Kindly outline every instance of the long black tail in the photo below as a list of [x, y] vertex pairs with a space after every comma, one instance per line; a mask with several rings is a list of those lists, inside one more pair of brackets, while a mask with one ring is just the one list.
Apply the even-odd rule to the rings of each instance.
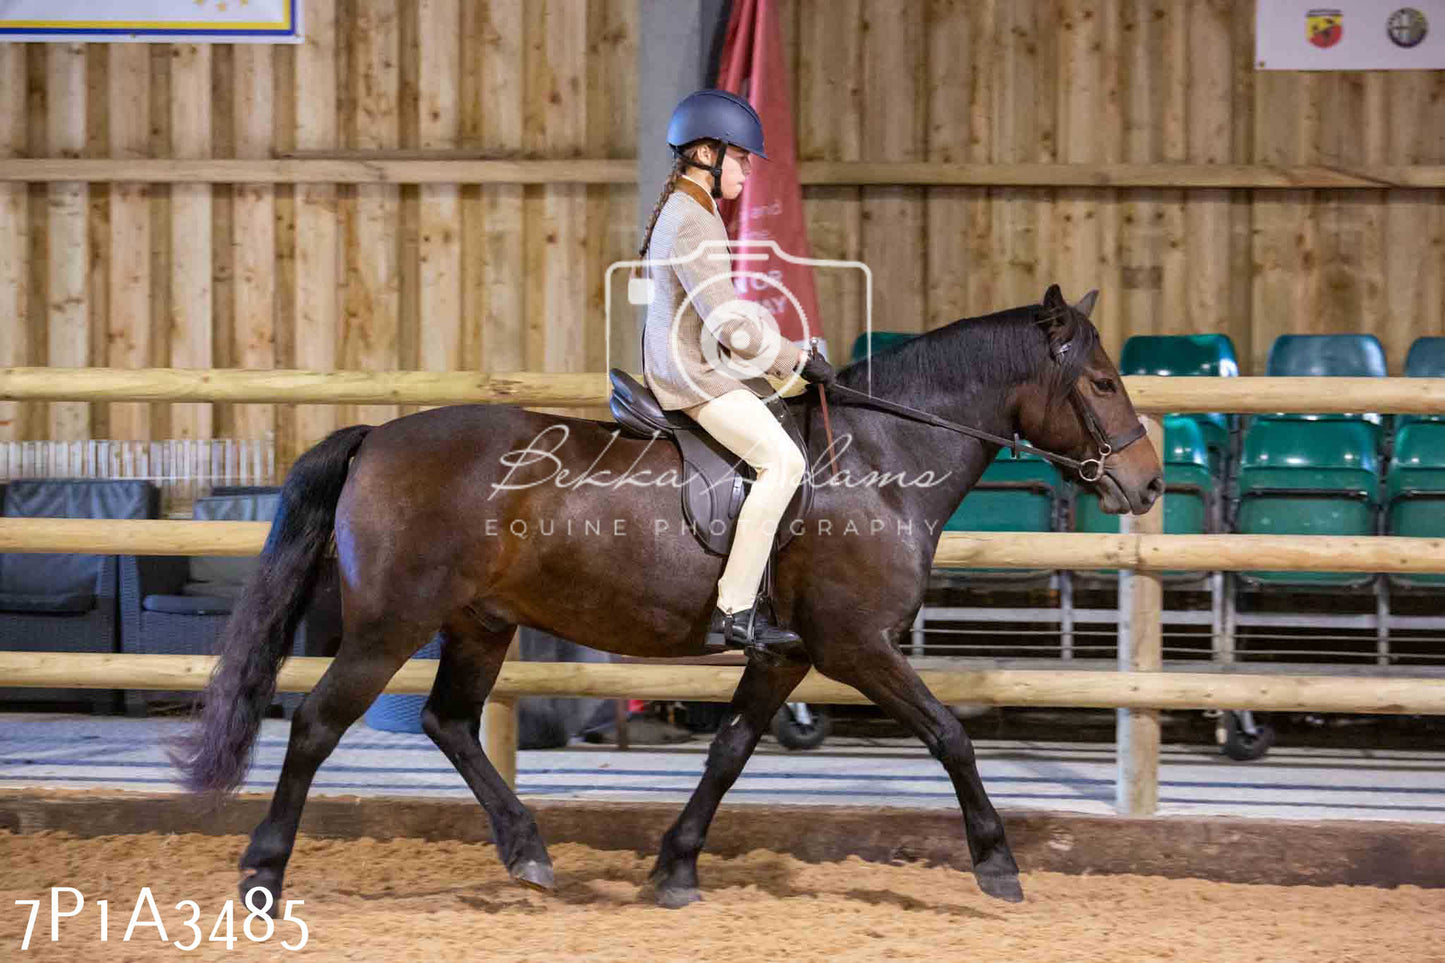
[[190, 730], [169, 744], [170, 761], [182, 772], [184, 785], [193, 792], [224, 795], [239, 787], [249, 767], [252, 747], [264, 714], [274, 695], [276, 680], [298, 622], [304, 612], [317, 581], [320, 560], [333, 534], [335, 510], [347, 476], [348, 462], [373, 426], [361, 425], [337, 430], [298, 459], [283, 485], [280, 504], [260, 558], [260, 567], [243, 589], [219, 642], [220, 661], [202, 697], [202, 704]]

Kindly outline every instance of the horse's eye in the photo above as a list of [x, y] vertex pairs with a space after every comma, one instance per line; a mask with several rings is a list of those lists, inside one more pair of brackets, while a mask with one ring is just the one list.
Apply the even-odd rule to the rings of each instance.
[[1097, 378], [1093, 383], [1095, 388], [1101, 392], [1106, 393], [1112, 393], [1115, 389], [1115, 384], [1113, 380], [1108, 378]]

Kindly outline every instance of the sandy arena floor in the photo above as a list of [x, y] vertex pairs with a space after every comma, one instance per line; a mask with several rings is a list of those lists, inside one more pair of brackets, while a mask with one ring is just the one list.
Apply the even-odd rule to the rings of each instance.
[[[553, 846], [560, 890], [551, 896], [524, 890], [506, 878], [490, 846], [447, 842], [302, 840], [297, 847], [285, 897], [306, 901], [296, 912], [310, 928], [309, 944], [296, 954], [279, 947], [300, 932], [287, 923], [265, 944], [249, 944], [240, 933], [244, 913], [237, 913], [235, 950], [203, 941], [194, 953], [161, 946], [155, 928], [137, 930], [130, 943], [121, 942], [142, 886], [150, 886], [170, 941], [188, 943], [196, 937], [181, 924], [192, 914], [174, 907], [183, 898], [199, 903], [202, 936], [208, 936], [224, 902], [232, 897], [243, 837], [149, 835], [80, 839], [56, 834], [0, 835], [0, 959], [127, 960], [237, 958], [403, 961], [453, 959], [554, 961], [558, 959], [728, 961], [927, 959], [1038, 961], [1307, 961], [1311, 963], [1445, 961], [1445, 890], [1252, 886], [1133, 876], [1074, 877], [1040, 872], [1023, 876], [1028, 902], [1011, 906], [982, 897], [970, 876], [950, 869], [864, 863], [810, 864], [762, 850], [733, 861], [702, 857], [704, 902], [674, 913], [639, 901], [650, 859], [575, 845]], [[79, 917], [61, 921], [59, 943], [49, 942], [49, 886], [75, 886], [87, 899]], [[28, 953], [18, 952], [30, 909], [12, 901], [38, 898], [43, 899]], [[98, 899], [109, 899], [109, 943], [100, 943]]]

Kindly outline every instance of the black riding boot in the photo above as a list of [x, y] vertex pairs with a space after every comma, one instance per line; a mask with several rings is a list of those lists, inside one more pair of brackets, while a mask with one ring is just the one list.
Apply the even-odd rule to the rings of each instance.
[[761, 655], [786, 657], [801, 650], [801, 638], [789, 629], [774, 624], [756, 602], [751, 607], [729, 614], [715, 607], [711, 628], [712, 632], [721, 632], [727, 646], [757, 651]]

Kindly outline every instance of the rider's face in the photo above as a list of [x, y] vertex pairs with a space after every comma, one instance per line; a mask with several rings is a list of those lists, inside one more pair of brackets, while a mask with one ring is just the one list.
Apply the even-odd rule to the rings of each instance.
[[[736, 199], [740, 194], [744, 183], [751, 171], [751, 153], [737, 146], [729, 146], [723, 160], [721, 179], [721, 196], [728, 200]], [[712, 147], [705, 147], [695, 155], [697, 161], [710, 166], [713, 160]]]
[[721, 192], [724, 199], [733, 200], [740, 195], [745, 181], [751, 172], [751, 153], [730, 145], [725, 155], [722, 170], [722, 183]]

